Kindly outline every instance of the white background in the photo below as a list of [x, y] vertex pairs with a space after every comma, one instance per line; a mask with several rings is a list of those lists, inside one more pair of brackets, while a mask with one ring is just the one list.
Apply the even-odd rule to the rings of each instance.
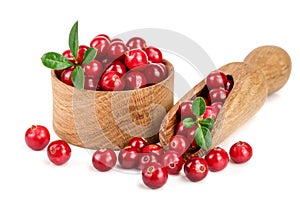
[[[296, 1], [254, 1], [169, 1], [156, 0], [148, 1], [62, 1], [54, 0], [48, 1], [12, 0], [0, 2], [0, 45], [1, 70], [0, 83], [1, 88], [0, 109], [1, 120], [0, 133], [0, 153], [1, 157], [0, 174], [0, 199], [14, 199], [18, 198], [31, 199], [101, 199], [110, 197], [116, 199], [184, 198], [189, 199], [259, 199], [263, 198], [300, 199], [298, 181], [300, 177], [299, 152], [299, 124], [298, 119], [299, 105], [297, 96], [299, 83], [299, 45], [300, 40], [299, 21], [300, 15]], [[254, 48], [265, 44], [281, 46], [290, 54], [293, 64], [292, 73], [288, 82], [280, 91], [269, 97], [260, 111], [247, 123], [220, 145], [228, 151], [230, 145], [239, 140], [245, 140], [252, 145], [254, 152], [253, 158], [247, 163], [242, 165], [229, 164], [225, 170], [217, 173], [210, 173], [203, 181], [196, 183], [189, 182], [183, 175], [169, 177], [167, 184], [159, 190], [150, 190], [143, 185], [140, 174], [116, 169], [106, 173], [97, 172], [91, 165], [91, 154], [86, 150], [72, 146], [72, 157], [66, 165], [57, 167], [49, 163], [45, 150], [38, 152], [32, 151], [25, 145], [24, 138], [25, 131], [32, 124], [42, 124], [50, 128], [52, 140], [57, 139], [52, 128], [52, 104], [50, 71], [41, 65], [40, 58], [45, 52], [52, 51], [61, 52], [66, 49], [69, 30], [76, 20], [79, 20], [79, 34], [81, 43], [88, 44], [90, 39], [101, 32], [113, 36], [126, 31], [141, 28], [163, 28], [181, 33], [198, 43], [209, 55], [217, 67], [233, 61], [240, 61]], [[177, 70], [183, 66], [174, 64]], [[190, 73], [182, 75], [190, 78]]]

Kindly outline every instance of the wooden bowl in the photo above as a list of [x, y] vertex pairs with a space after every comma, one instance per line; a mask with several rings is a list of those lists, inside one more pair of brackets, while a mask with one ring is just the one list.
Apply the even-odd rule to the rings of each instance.
[[[231, 76], [234, 82], [234, 85], [215, 121], [214, 127], [211, 131], [213, 138], [211, 148], [216, 147], [225, 139], [242, 125], [248, 121], [263, 105], [268, 95], [270, 95], [284, 86], [288, 79], [291, 72], [291, 60], [288, 54], [281, 48], [274, 46], [262, 46], [254, 50], [245, 58], [244, 62], [236, 62], [230, 63], [219, 68], [222, 71], [227, 75]], [[160, 129], [159, 136], [161, 145], [166, 149], [172, 136], [175, 135], [175, 130], [176, 126], [179, 121], [177, 111], [181, 102], [194, 99], [198, 96], [204, 93], [208, 93], [205, 81], [204, 79], [182, 97], [169, 111], [163, 120]], [[203, 156], [208, 152], [201, 150], [193, 152], [192, 151], [188, 152], [183, 155], [185, 159], [196, 155]]]
[[52, 82], [53, 104], [53, 126], [54, 130], [59, 137], [67, 142], [77, 146], [91, 149], [108, 148], [118, 150], [126, 146], [131, 138], [136, 137], [144, 137], [150, 143], [154, 143], [158, 142], [158, 133], [161, 122], [167, 112], [173, 105], [174, 69], [171, 63], [164, 59], [164, 63], [168, 69], [168, 77], [160, 83], [140, 89], [123, 91], [102, 91], [80, 90], [65, 84], [58, 79], [54, 71], [51, 72]]

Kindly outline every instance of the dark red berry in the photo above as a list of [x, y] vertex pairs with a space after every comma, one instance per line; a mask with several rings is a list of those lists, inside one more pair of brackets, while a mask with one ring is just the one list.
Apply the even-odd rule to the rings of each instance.
[[231, 80], [227, 80], [225, 87], [226, 90], [230, 92], [232, 90], [233, 86], [233, 82]]
[[217, 102], [221, 102], [224, 103], [229, 93], [228, 91], [223, 88], [215, 88], [217, 89], [212, 89], [209, 93], [208, 97], [209, 97], [211, 103]]
[[184, 162], [184, 160], [182, 156], [178, 153], [174, 151], [168, 151], [164, 153], [161, 158], [161, 162], [162, 166], [166, 167], [167, 170], [169, 174], [179, 174], [183, 166]]
[[65, 163], [70, 159], [71, 153], [71, 149], [67, 142], [66, 142], [62, 140], [57, 140], [50, 143], [47, 148], [47, 154], [50, 161], [56, 165], [61, 165]]
[[147, 141], [143, 138], [139, 137], [134, 137], [129, 141], [128, 146], [129, 146], [139, 149], [141, 152], [143, 148], [147, 145]]
[[252, 152], [252, 148], [247, 142], [239, 141], [231, 146], [229, 153], [232, 161], [236, 163], [242, 163], [247, 162], [251, 158], [253, 153]]
[[64, 70], [61, 75], [61, 81], [66, 84], [72, 86], [73, 86], [72, 77], [72, 73], [75, 68], [73, 67], [69, 67], [71, 68], [64, 69]]
[[54, 70], [56, 75], [59, 80], [61, 80], [61, 75], [64, 70], [65, 69], [60, 69], [62, 70]]
[[92, 163], [95, 169], [96, 169], [103, 172], [107, 171], [111, 169], [116, 165], [117, 159], [116, 155], [114, 151], [110, 149], [104, 148], [105, 149], [100, 149], [94, 152], [93, 156], [92, 157]]
[[215, 108], [211, 106], [206, 106], [206, 109], [202, 117], [205, 119], [206, 118], [210, 118], [214, 120], [216, 119], [218, 113], [216, 109], [217, 108]]
[[224, 88], [226, 84], [227, 80], [227, 79], [226, 75], [222, 72], [218, 70], [211, 72], [206, 78], [206, 84], [209, 90], [217, 88], [222, 88], [220, 87]]
[[97, 61], [98, 60], [93, 60], [92, 62], [83, 66], [84, 71], [85, 75], [85, 76], [97, 79], [99, 79], [100, 75], [102, 74], [103, 68], [101, 62]]
[[157, 155], [152, 153], [143, 153], [139, 155], [138, 163], [138, 167], [137, 168], [141, 170], [142, 170], [147, 166], [150, 164], [155, 163], [159, 163], [159, 159]]
[[195, 125], [191, 128], [187, 128], [183, 125], [183, 121], [181, 121], [177, 124], [176, 128], [176, 132], [175, 132], [176, 134], [185, 136], [190, 144], [194, 141], [194, 138], [195, 132], [198, 127], [197, 123], [196, 125]]
[[223, 105], [223, 103], [221, 102], [215, 102], [211, 104], [211, 107], [214, 107], [216, 110], [218, 114], [221, 109]]
[[76, 64], [73, 56], [70, 50], [67, 50], [63, 52], [62, 55], [68, 59], [68, 60], [74, 64]]
[[48, 144], [50, 140], [50, 134], [48, 130], [45, 126], [39, 125], [33, 125], [29, 128], [28, 128], [25, 134], [25, 141], [29, 148], [30, 147], [32, 149], [37, 151], [40, 150], [44, 149]]
[[148, 60], [153, 63], [162, 63], [163, 61], [163, 57], [161, 51], [157, 48], [150, 46], [152, 47], [147, 47], [145, 50], [146, 53], [148, 57]]
[[99, 36], [107, 38], [109, 41], [112, 41], [108, 35], [104, 34], [100, 34], [95, 37], [101, 37]]
[[184, 172], [187, 178], [191, 181], [195, 182], [203, 180], [207, 175], [208, 173], [208, 166], [206, 161], [202, 158], [195, 156], [197, 157], [193, 157], [187, 160], [184, 165]]
[[122, 78], [120, 74], [114, 71], [108, 71], [110, 72], [105, 72], [102, 77], [100, 83], [102, 89], [106, 91], [119, 91], [124, 89], [125, 87], [125, 82], [123, 78]]
[[144, 169], [142, 172], [142, 179], [145, 185], [153, 189], [156, 189], [162, 187], [167, 181], [168, 177], [168, 173], [166, 168], [157, 163], [153, 163], [144, 168]]
[[138, 164], [138, 160], [140, 151], [136, 148], [129, 146], [124, 147], [126, 148], [121, 149], [118, 155], [118, 160], [121, 167], [125, 169], [129, 169], [136, 168]]
[[193, 101], [183, 101], [180, 105], [178, 110], [178, 114], [179, 114], [181, 119], [190, 118], [195, 118], [194, 114], [192, 112], [192, 105]]
[[86, 75], [84, 82], [84, 89], [89, 90], [96, 90], [98, 86], [99, 80], [98, 78], [88, 77]]
[[134, 49], [139, 48], [137, 49], [142, 49], [146, 48], [146, 43], [144, 39], [140, 37], [133, 37], [131, 38], [127, 41], [126, 46], [130, 49]]
[[155, 84], [160, 82], [166, 78], [168, 73], [167, 70], [166, 66], [164, 64], [150, 63], [151, 64], [147, 64], [144, 69], [143, 72], [145, 75], [148, 83], [151, 84]]
[[123, 40], [119, 38], [114, 38], [110, 41], [112, 42], [117, 41], [123, 42]]
[[171, 137], [169, 144], [169, 150], [172, 150], [180, 154], [180, 155], [184, 154], [190, 145], [190, 144], [186, 137], [182, 135], [175, 135]]
[[125, 53], [125, 56], [124, 61], [126, 66], [130, 69], [138, 68], [141, 69], [145, 67], [148, 62], [148, 58], [146, 53], [141, 49], [132, 49]]
[[208, 153], [205, 157], [205, 159], [208, 165], [210, 171], [216, 172], [224, 169], [227, 165], [229, 161], [229, 157], [227, 152], [223, 149], [219, 147], [216, 147], [208, 152]]
[[126, 71], [126, 67], [125, 66], [122, 62], [119, 61], [115, 61], [109, 65], [106, 69], [105, 72], [112, 71], [114, 71], [118, 73], [122, 76], [125, 75]]
[[139, 71], [134, 70], [130, 70], [132, 71], [127, 72], [124, 79], [125, 79], [126, 85], [126, 89], [130, 90], [133, 89], [137, 89], [145, 87], [147, 85], [147, 81], [145, 76], [144, 75], [144, 74]]
[[97, 56], [96, 56], [97, 58], [102, 57], [106, 55], [109, 47], [110, 45], [110, 41], [108, 37], [107, 39], [108, 35], [107, 37], [103, 35], [98, 35], [100, 36], [96, 36], [90, 43], [90, 46], [96, 48], [97, 50]]
[[159, 158], [163, 153], [163, 148], [158, 144], [150, 144], [146, 146], [142, 149], [142, 153], [153, 153], [157, 155]]
[[77, 61], [78, 62], [74, 64], [81, 64], [85, 53], [89, 47], [85, 45], [80, 45], [78, 49]]
[[125, 44], [121, 41], [115, 41], [111, 43], [107, 51], [107, 53], [111, 60], [114, 60], [120, 57], [128, 50]]

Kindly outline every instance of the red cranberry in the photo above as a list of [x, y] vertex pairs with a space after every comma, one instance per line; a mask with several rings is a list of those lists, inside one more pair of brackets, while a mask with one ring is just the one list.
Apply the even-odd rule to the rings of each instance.
[[232, 161], [236, 163], [242, 163], [247, 162], [251, 158], [253, 153], [252, 152], [252, 148], [247, 142], [239, 141], [231, 146], [229, 153]]
[[90, 46], [96, 48], [97, 50], [97, 57], [100, 57], [106, 55], [107, 52], [110, 44], [110, 40], [106, 36], [100, 35], [101, 36], [97, 36], [90, 42]]
[[143, 72], [145, 75], [149, 84], [155, 84], [160, 82], [166, 78], [167, 76], [167, 69], [165, 65], [163, 64], [151, 63], [146, 65], [144, 70], [143, 71]]
[[147, 47], [145, 50], [146, 53], [148, 57], [148, 60], [153, 63], [162, 63], [163, 61], [163, 57], [161, 52], [158, 48], [152, 47]]
[[205, 159], [198, 157], [192, 157], [185, 162], [184, 167], [184, 172], [187, 177], [190, 181], [196, 182], [202, 180], [207, 176], [208, 172], [208, 166], [206, 161], [205, 160]]
[[118, 61], [115, 61], [109, 65], [106, 69], [105, 72], [112, 71], [118, 72], [121, 76], [125, 75], [126, 71], [126, 67], [125, 66], [122, 62]]
[[145, 66], [148, 62], [148, 58], [146, 53], [141, 49], [133, 49], [126, 52], [124, 62], [125, 60], [125, 65], [130, 69], [138, 68], [145, 67]]
[[233, 82], [231, 80], [227, 80], [225, 87], [226, 90], [230, 92], [232, 90], [233, 86]]
[[138, 163], [138, 167], [137, 168], [141, 170], [142, 170], [147, 166], [150, 164], [155, 163], [159, 163], [159, 160], [157, 155], [152, 153], [143, 153], [139, 155]]
[[50, 161], [56, 165], [61, 165], [65, 163], [70, 159], [71, 153], [71, 149], [67, 142], [66, 142], [62, 140], [57, 140], [50, 143], [47, 148], [47, 154]]
[[113, 71], [108, 71], [110, 72], [105, 72], [102, 77], [100, 83], [102, 89], [106, 91], [119, 91], [124, 89], [125, 87], [125, 82], [123, 78], [117, 72]]
[[112, 65], [112, 61], [108, 56], [104, 56], [104, 57], [97, 58], [98, 61], [101, 62], [103, 69], [106, 69], [111, 63]]
[[107, 53], [111, 60], [114, 60], [120, 57], [128, 50], [124, 43], [120, 41], [115, 41], [111, 43], [107, 51]]
[[211, 90], [212, 89], [223, 87], [223, 89], [227, 81], [227, 79], [226, 75], [222, 72], [218, 70], [215, 71], [211, 72], [206, 78], [206, 83], [207, 87]]
[[59, 80], [61, 80], [61, 75], [64, 70], [65, 69], [60, 69], [62, 70], [54, 70], [56, 75]]
[[75, 61], [73, 56], [70, 50], [67, 50], [63, 52], [62, 55], [68, 59], [68, 60], [74, 64], [75, 64]]
[[142, 88], [146, 86], [147, 82], [146, 78], [143, 73], [142, 73], [138, 71], [132, 70], [128, 72], [127, 73], [125, 77], [126, 87], [126, 88], [130, 90], [133, 89], [137, 89]]
[[110, 41], [112, 42], [117, 41], [123, 42], [123, 40], [119, 38], [114, 38]]
[[214, 107], [210, 106], [206, 106], [206, 109], [202, 117], [205, 119], [206, 118], [210, 118], [214, 120], [216, 119], [218, 113], [216, 109]]
[[169, 150], [171, 150], [175, 151], [181, 155], [184, 154], [190, 145], [190, 144], [185, 136], [181, 135], [175, 135], [171, 137], [169, 144]]
[[99, 61], [95, 60], [90, 63], [83, 66], [84, 71], [85, 75], [86, 76], [94, 78], [99, 78], [103, 70], [102, 64]]
[[77, 59], [78, 63], [76, 64], [81, 64], [85, 53], [89, 47], [85, 45], [80, 45], [78, 51]]
[[142, 49], [146, 48], [146, 43], [144, 39], [140, 37], [134, 37], [132, 38], [131, 38], [127, 41], [126, 46], [130, 49], [134, 49], [139, 48], [137, 49]]
[[191, 143], [195, 140], [194, 139], [195, 132], [198, 127], [198, 125], [195, 125], [191, 128], [187, 128], [183, 125], [183, 121], [181, 121], [177, 124], [176, 131], [175, 133], [179, 135], [182, 135], [186, 137], [189, 143]]
[[66, 84], [72, 86], [73, 86], [72, 77], [72, 73], [75, 68], [74, 67], [70, 67], [66, 69], [65, 68], [61, 75], [61, 81]]
[[96, 169], [102, 172], [108, 171], [113, 168], [116, 164], [117, 158], [115, 153], [113, 150], [105, 148], [106, 149], [100, 149], [94, 152], [93, 156], [92, 157], [92, 163], [95, 169]]
[[174, 174], [172, 175], [179, 174], [183, 166], [184, 162], [184, 160], [182, 156], [178, 153], [174, 151], [167, 151], [162, 155], [161, 162], [162, 166], [166, 167], [167, 170], [169, 174]]
[[144, 184], [153, 189], [156, 189], [162, 187], [167, 181], [168, 177], [168, 173], [166, 168], [157, 163], [153, 163], [144, 168], [144, 169], [142, 172], [142, 179], [144, 183]]
[[110, 37], [108, 35], [104, 34], [100, 34], [95, 37], [101, 37], [99, 36], [107, 38], [110, 42], [111, 41]]
[[150, 144], [146, 146], [142, 149], [142, 153], [153, 153], [157, 155], [159, 158], [163, 153], [163, 148], [158, 144]]
[[228, 91], [223, 88], [215, 88], [217, 89], [212, 89], [209, 93], [208, 97], [209, 97], [211, 103], [217, 102], [221, 102], [224, 103], [229, 93]]
[[205, 157], [205, 159], [208, 165], [210, 171], [216, 172], [224, 169], [227, 165], [229, 161], [229, 157], [227, 152], [223, 149], [219, 147], [216, 147], [208, 152], [208, 153]]
[[50, 140], [50, 134], [47, 128], [41, 125], [33, 125], [29, 128], [28, 128], [25, 134], [25, 141], [29, 148], [30, 147], [32, 149], [37, 151], [40, 150], [44, 149], [48, 144]]
[[214, 107], [216, 110], [218, 114], [221, 109], [223, 105], [223, 103], [221, 102], [215, 102], [211, 104], [211, 107]]
[[87, 90], [96, 90], [98, 86], [99, 80], [98, 78], [89, 77], [85, 77], [84, 84], [84, 88]]
[[138, 160], [140, 151], [136, 148], [129, 146], [124, 147], [126, 148], [121, 149], [118, 155], [118, 160], [121, 167], [125, 169], [129, 169], [136, 168], [138, 164]]
[[194, 114], [192, 112], [192, 105], [193, 101], [185, 101], [181, 103], [178, 110], [178, 114], [180, 115], [181, 119], [190, 118], [195, 118]]
[[134, 137], [129, 141], [128, 146], [129, 146], [139, 149], [141, 152], [142, 150], [147, 144], [147, 142], [144, 138], [140, 137]]

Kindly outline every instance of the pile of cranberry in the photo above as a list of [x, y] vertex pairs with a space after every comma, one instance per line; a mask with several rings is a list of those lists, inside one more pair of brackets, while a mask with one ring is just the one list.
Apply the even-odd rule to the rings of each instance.
[[[142, 179], [145, 185], [153, 189], [162, 187], [167, 181], [169, 175], [179, 175], [183, 167], [184, 173], [188, 180], [195, 182], [199, 181], [205, 178], [209, 171], [216, 172], [224, 169], [229, 164], [229, 158], [235, 163], [243, 163], [248, 161], [252, 156], [252, 148], [248, 143], [241, 141], [234, 143], [231, 147], [228, 154], [223, 148], [219, 147], [212, 148], [204, 157], [195, 156], [187, 159], [183, 159], [183, 154], [192, 149], [199, 149], [194, 140], [194, 135], [193, 128], [185, 128], [181, 120], [177, 126], [175, 135], [171, 139], [167, 148], [163, 148], [158, 144], [148, 144], [146, 140], [139, 137], [135, 137], [130, 140], [126, 147], [120, 150], [118, 154], [111, 149], [105, 148], [96, 150], [92, 157], [92, 164], [94, 168], [102, 172], [111, 170], [118, 162], [120, 167], [124, 169], [132, 169], [141, 170]], [[26, 132], [25, 137], [26, 144], [33, 150], [43, 150], [48, 144], [47, 153], [50, 161], [56, 165], [61, 165], [67, 162], [71, 155], [71, 149], [68, 143], [62, 140], [57, 140], [50, 143], [50, 135], [47, 128], [40, 125], [30, 127]], [[223, 72], [215, 71], [207, 76], [206, 81], [206, 85], [209, 90], [208, 95], [203, 95], [207, 102], [206, 110], [202, 117], [203, 118], [207, 117], [215, 119], [233, 85], [233, 80], [230, 80]], [[178, 115], [183, 119], [190, 116], [191, 112], [191, 105], [189, 101], [181, 104]]]
[[[84, 71], [85, 78], [84, 83], [84, 89], [89, 90], [115, 91], [137, 89], [152, 85], [160, 82], [168, 76], [168, 69], [163, 62], [163, 57], [161, 52], [158, 48], [151, 46], [147, 46], [146, 41], [140, 37], [134, 37], [130, 39], [125, 43], [119, 38], [112, 39], [108, 36], [104, 34], [98, 34], [90, 43], [90, 47], [93, 47], [97, 49], [97, 54], [95, 59], [90, 63], [82, 66]], [[85, 45], [80, 45], [78, 49], [78, 57], [76, 62], [70, 50], [63, 51], [62, 55], [69, 59], [75, 66], [61, 70], [55, 70], [58, 79], [67, 84], [73, 86], [72, 79], [72, 73], [76, 65], [81, 65], [85, 53], [89, 47]]]

